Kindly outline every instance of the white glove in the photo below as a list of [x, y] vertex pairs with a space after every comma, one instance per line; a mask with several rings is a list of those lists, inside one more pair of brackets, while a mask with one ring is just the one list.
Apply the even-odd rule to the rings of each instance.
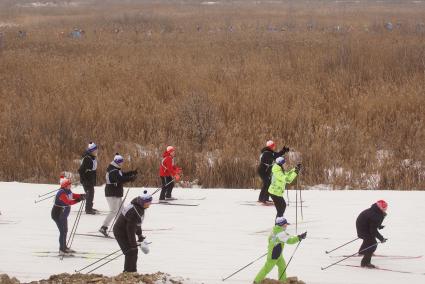
[[140, 243], [140, 247], [142, 251], [144, 254], [148, 254], [149, 252], [149, 246], [148, 242], [144, 241]]

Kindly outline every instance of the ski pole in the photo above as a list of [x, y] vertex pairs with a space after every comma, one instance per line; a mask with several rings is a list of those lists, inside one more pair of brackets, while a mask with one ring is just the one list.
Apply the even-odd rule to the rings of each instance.
[[152, 196], [158, 192], [158, 191], [167, 186], [173, 182], [175, 181], [174, 177], [172, 180], [163, 186], [160, 187], [155, 190], [151, 195]]
[[297, 187], [299, 191], [300, 199], [300, 206], [301, 220], [303, 220], [303, 203], [302, 196], [301, 192], [302, 192], [301, 188], [299, 186], [299, 175], [297, 178]]
[[329, 253], [334, 251], [340, 248], [345, 246], [346, 245], [355, 241], [359, 239], [358, 237], [354, 239], [335, 248], [331, 250], [327, 251], [325, 251], [326, 254], [330, 254]]
[[224, 281], [241, 271], [247, 267], [251, 265], [255, 262], [262, 258], [268, 254], [268, 252], [266, 253], [249, 263], [235, 272], [225, 278], [222, 279], [222, 281]]
[[297, 234], [298, 222], [298, 196], [297, 189], [295, 189], [296, 191], [295, 190], [296, 194], [296, 232]]
[[70, 235], [68, 239], [67, 246], [69, 249], [72, 245], [73, 241], [78, 225], [81, 217], [85, 202], [85, 200], [81, 201], [80, 207], [73, 225]]
[[324, 270], [341, 262], [356, 255], [373, 247], [377, 246], [378, 243], [376, 243], [360, 251], [346, 257], [340, 260], [325, 267], [321, 267], [321, 270]]
[[49, 199], [53, 197], [55, 197], [56, 194], [53, 194], [53, 195], [43, 198], [44, 199], [35, 200], [34, 203], [39, 203], [45, 200]]
[[127, 190], [127, 191], [123, 199], [117, 212], [109, 229], [108, 234], [111, 232], [114, 225], [121, 211], [123, 205], [126, 199], [130, 189], [130, 186]]
[[[110, 259], [102, 264], [94, 268], [86, 273], [87, 274], [92, 272], [105, 265], [121, 256], [126, 254], [131, 250], [135, 248], [130, 248], [132, 249], [127, 250], [127, 251], [116, 256], [111, 259]], [[140, 247], [140, 243], [139, 245], [137, 247]], [[136, 248], [137, 249], [139, 248]]]
[[289, 192], [289, 187], [286, 192], [287, 194], [288, 206], [290, 206]]
[[40, 195], [38, 195], [38, 198], [43, 197], [54, 192], [58, 191], [60, 189], [57, 189], [53, 190], [44, 194]]
[[120, 251], [122, 250], [120, 249], [119, 249], [115, 251], [100, 259], [99, 259], [92, 263], [78, 270], [73, 270], [77, 273], [78, 273], [95, 264], [111, 256], [114, 254], [115, 254]]
[[289, 266], [290, 263], [298, 248], [301, 243], [302, 239], [301, 238], [297, 245], [294, 251], [285, 267], [278, 280], [280, 280], [286, 271], [288, 266]]

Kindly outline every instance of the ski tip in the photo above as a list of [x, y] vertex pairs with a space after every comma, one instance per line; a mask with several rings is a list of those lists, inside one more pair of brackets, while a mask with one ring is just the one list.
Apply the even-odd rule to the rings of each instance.
[[326, 254], [329, 254], [329, 251], [325, 251]]

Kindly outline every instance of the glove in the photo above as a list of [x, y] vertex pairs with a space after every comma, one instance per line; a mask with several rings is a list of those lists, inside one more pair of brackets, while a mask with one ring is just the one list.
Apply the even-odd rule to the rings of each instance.
[[148, 254], [149, 252], [149, 246], [147, 242], [145, 241], [143, 241], [140, 246], [141, 249], [144, 254]]
[[77, 198], [77, 202], [78, 200], [79, 202], [83, 200], [86, 200], [86, 194], [79, 194], [81, 195]]
[[298, 236], [299, 240], [305, 239], [307, 234], [307, 232], [305, 232], [299, 235]]
[[138, 239], [137, 242], [142, 243], [146, 238], [146, 237], [142, 235], [138, 235]]
[[381, 225], [377, 228], [380, 230], [384, 228], [386, 226], [382, 225]]
[[298, 164], [297, 164], [295, 168], [295, 172], [298, 174], [301, 170], [302, 168], [302, 164], [300, 163]]
[[180, 174], [182, 172], [182, 168], [178, 167], [176, 169], [176, 174]]
[[385, 243], [388, 239], [387, 238], [383, 238], [381, 241], [381, 243]]
[[180, 179], [180, 175], [176, 174], [174, 177], [175, 181], [179, 181]]
[[290, 151], [291, 150], [287, 147], [285, 145], [282, 149], [283, 154], [284, 154]]

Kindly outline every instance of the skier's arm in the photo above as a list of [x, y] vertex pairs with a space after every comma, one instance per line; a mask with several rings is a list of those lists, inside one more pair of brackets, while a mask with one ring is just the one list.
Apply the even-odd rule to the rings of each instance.
[[289, 184], [293, 182], [293, 181], [297, 176], [297, 172], [296, 174], [295, 168], [289, 171], [284, 173], [285, 181], [285, 183]]
[[281, 242], [289, 244], [294, 244], [298, 242], [299, 242], [299, 240], [298, 236], [292, 236], [290, 235], [285, 232], [282, 232], [277, 235], [277, 236], [280, 242]]
[[75, 199], [79, 198], [79, 194], [72, 194], [74, 199], [69, 199], [67, 194], [63, 193], [59, 196], [59, 198], [60, 200], [67, 205], [73, 205], [77, 203], [77, 200]]
[[176, 171], [172, 163], [172, 158], [170, 157], [166, 157], [163, 163], [163, 164], [166, 169], [171, 174], [169, 175], [174, 176], [176, 175]]
[[379, 222], [376, 222], [378, 221], [372, 219], [369, 224], [369, 231], [371, 235], [374, 238], [378, 238], [381, 242], [384, 239], [382, 235], [378, 232]]

